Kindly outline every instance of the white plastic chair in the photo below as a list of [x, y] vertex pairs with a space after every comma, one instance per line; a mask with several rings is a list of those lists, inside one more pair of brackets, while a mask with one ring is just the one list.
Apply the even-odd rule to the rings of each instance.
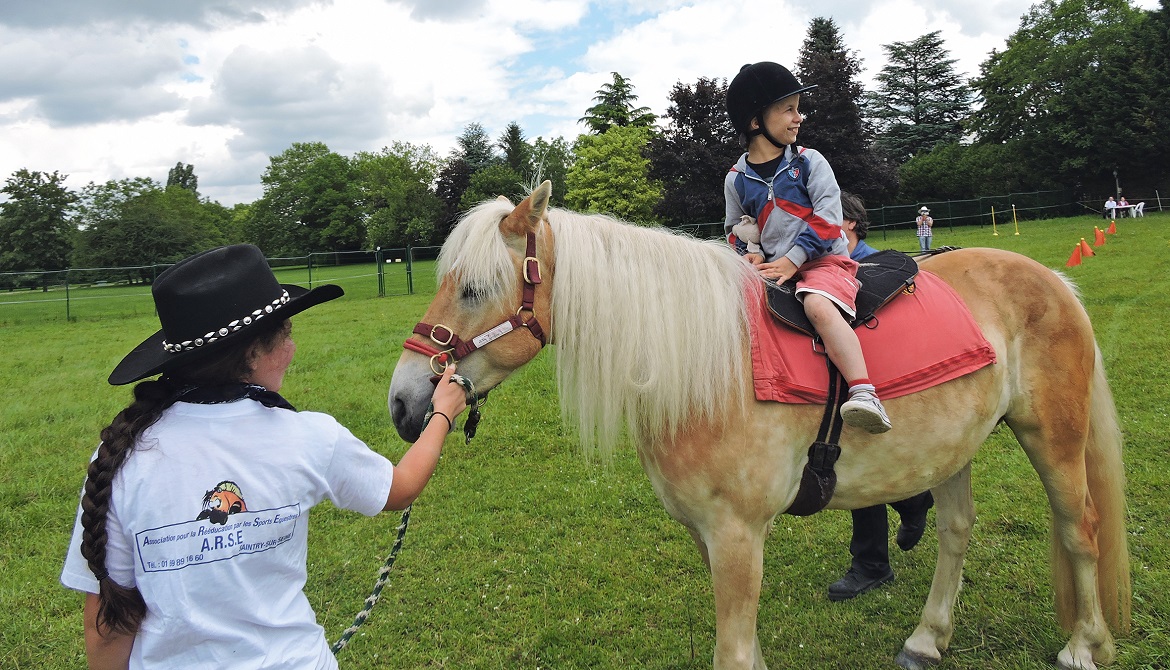
[[1133, 217], [1144, 217], [1144, 208], [1145, 202], [1139, 202], [1135, 207], [1133, 211]]

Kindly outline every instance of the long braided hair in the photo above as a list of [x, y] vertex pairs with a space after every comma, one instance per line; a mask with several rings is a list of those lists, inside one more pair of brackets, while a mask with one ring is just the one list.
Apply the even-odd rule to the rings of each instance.
[[81, 552], [98, 581], [100, 602], [97, 614], [97, 631], [104, 636], [109, 634], [132, 635], [136, 633], [146, 613], [146, 604], [137, 588], [122, 586], [110, 577], [106, 567], [107, 521], [113, 480], [130, 455], [143, 432], [155, 423], [177, 399], [180, 391], [193, 385], [208, 386], [245, 380], [254, 370], [253, 365], [257, 356], [271, 351], [292, 333], [289, 320], [275, 320], [257, 324], [255, 332], [237, 342], [225, 342], [213, 357], [173, 370], [158, 379], [140, 382], [133, 389], [134, 401], [115, 416], [111, 424], [101, 431], [101, 441], [96, 458], [89, 465], [81, 503], [83, 530]]

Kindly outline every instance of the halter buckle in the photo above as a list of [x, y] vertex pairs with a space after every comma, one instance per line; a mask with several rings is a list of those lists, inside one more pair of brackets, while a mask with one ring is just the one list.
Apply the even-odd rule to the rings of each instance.
[[[541, 275], [539, 259], [533, 256], [526, 256], [524, 260], [524, 278], [526, 283], [533, 285], [541, 283]], [[530, 272], [530, 268], [535, 266], [534, 279]]]
[[[448, 327], [442, 324], [437, 324], [431, 327], [430, 337], [433, 341], [441, 346], [449, 346], [455, 335], [454, 331]], [[441, 328], [446, 332], [446, 339], [442, 340], [436, 337], [436, 331]]]

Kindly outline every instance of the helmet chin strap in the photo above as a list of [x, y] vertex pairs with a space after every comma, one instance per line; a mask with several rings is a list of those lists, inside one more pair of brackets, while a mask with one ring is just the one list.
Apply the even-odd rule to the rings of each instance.
[[781, 143], [768, 132], [760, 116], [756, 116], [754, 120], [758, 123], [757, 127], [749, 130], [746, 137], [750, 138], [756, 135], [762, 135], [772, 144], [783, 152], [785, 151], [788, 145]]
[[762, 135], [771, 143], [778, 148], [783, 152], [787, 147], [787, 145], [780, 142], [769, 133], [765, 127], [761, 126], [760, 130]]

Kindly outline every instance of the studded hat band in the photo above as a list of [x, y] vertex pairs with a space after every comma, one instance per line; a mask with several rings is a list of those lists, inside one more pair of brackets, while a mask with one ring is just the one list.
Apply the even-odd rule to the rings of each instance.
[[248, 316], [232, 321], [225, 326], [206, 334], [201, 337], [179, 343], [169, 343], [163, 340], [163, 348], [169, 353], [179, 353], [192, 350], [213, 342], [252, 324], [279, 309], [288, 302], [290, 298], [287, 290], [282, 290], [282, 295], [270, 304], [254, 311]]

